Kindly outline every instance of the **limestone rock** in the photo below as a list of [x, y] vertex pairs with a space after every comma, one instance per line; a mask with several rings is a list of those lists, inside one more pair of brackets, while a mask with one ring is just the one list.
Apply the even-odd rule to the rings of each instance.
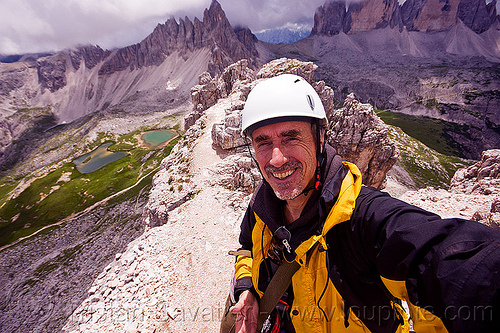
[[[193, 105], [193, 110], [184, 118], [184, 128], [187, 129], [194, 124], [194, 122], [202, 116], [204, 111], [216, 104], [219, 99], [227, 97], [232, 91], [234, 85], [238, 82], [245, 82], [253, 79], [253, 72], [248, 66], [248, 62], [246, 59], [242, 59], [226, 68], [221, 75], [214, 78], [207, 72], [201, 74], [199, 78], [199, 84], [195, 86], [191, 89], [191, 93]], [[247, 91], [243, 88], [239, 87], [237, 91]]]
[[427, 32], [434, 31], [446, 30], [452, 27], [456, 22], [458, 7], [461, 0], [407, 0], [401, 7], [403, 22], [406, 26], [408, 30], [414, 30]]
[[500, 194], [500, 149], [491, 149], [483, 152], [481, 160], [475, 164], [467, 168], [459, 169], [455, 174], [451, 181], [450, 189], [452, 192], [469, 194], [478, 193], [489, 195], [490, 194]]
[[154, 177], [152, 183], [153, 187], [150, 193], [148, 204], [145, 207], [143, 220], [146, 225], [152, 227], [163, 225], [168, 221], [168, 215], [170, 211], [180, 206], [191, 198], [194, 194], [196, 185], [191, 182], [189, 170], [192, 158], [192, 151], [194, 142], [202, 133], [202, 128], [204, 128], [204, 122], [201, 118], [197, 123], [188, 130], [182, 140], [174, 146], [169, 156], [162, 161], [161, 169]]
[[393, 28], [402, 24], [399, 3], [397, 0], [370, 0], [365, 2], [353, 3], [351, 4], [347, 12], [344, 24], [344, 32], [349, 33], [355, 33], [373, 30], [376, 29], [389, 27]]
[[346, 14], [346, 2], [328, 2], [318, 8], [315, 13], [314, 18], [314, 25], [312, 30], [311, 35], [322, 35], [331, 36], [336, 35], [343, 31]]
[[371, 104], [363, 104], [356, 100], [353, 94], [350, 94], [345, 101], [343, 108], [336, 110], [333, 115], [329, 120], [328, 141], [344, 159], [356, 164], [362, 173], [364, 184], [379, 188], [383, 188], [386, 174], [396, 162], [398, 154], [396, 147], [388, 138], [388, 127], [375, 113]]
[[472, 215], [471, 219], [497, 229], [500, 230], [500, 196], [495, 196], [492, 202], [488, 202], [484, 204]]
[[472, 30], [477, 33], [481, 33], [489, 29], [492, 23], [490, 17], [486, 4], [485, 0], [461, 0], [457, 12], [457, 17], [467, 26]]
[[313, 82], [313, 76], [315, 71], [317, 70], [318, 66], [312, 62], [303, 62], [295, 59], [281, 58], [269, 62], [263, 66], [259, 71], [257, 75], [258, 79], [270, 78], [278, 75], [286, 73], [293, 74], [300, 76], [307, 80], [310, 84]]
[[436, 190], [432, 188], [427, 188], [405, 193], [400, 199], [425, 209], [436, 213], [443, 217], [459, 217], [476, 221], [500, 230], [500, 149], [483, 151], [482, 159], [475, 164], [467, 168], [460, 169], [455, 173], [449, 190]]
[[235, 154], [229, 156], [219, 163], [210, 168], [210, 172], [214, 175], [211, 185], [221, 185], [230, 190], [241, 190], [248, 193], [252, 193], [261, 181], [262, 177], [255, 165], [251, 157], [246, 154]]
[[66, 85], [66, 68], [67, 64], [65, 55], [60, 54], [60, 55], [46, 57], [40, 58], [37, 61], [38, 78], [40, 83], [42, 87], [54, 92], [62, 88]]
[[486, 5], [487, 11], [490, 18], [490, 23], [493, 24], [498, 19], [496, 7], [497, 3], [497, 0], [494, 0], [492, 1]]
[[91, 69], [108, 56], [111, 52], [107, 50], [103, 50], [100, 46], [88, 46], [81, 46], [76, 49], [70, 52], [70, 57], [73, 68], [77, 70], [80, 68], [82, 59], [83, 59], [86, 68]]
[[241, 111], [244, 105], [243, 100], [240, 104], [235, 104], [230, 108], [226, 110], [226, 117], [219, 123], [214, 124], [212, 128], [212, 139], [215, 145], [227, 150], [243, 146], [247, 144], [247, 141], [240, 135], [241, 129]]

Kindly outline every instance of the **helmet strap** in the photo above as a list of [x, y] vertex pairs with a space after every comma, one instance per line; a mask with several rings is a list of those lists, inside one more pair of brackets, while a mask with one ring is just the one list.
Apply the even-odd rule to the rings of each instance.
[[324, 144], [326, 143], [326, 139], [325, 137], [325, 141], [322, 146], [321, 142], [322, 130], [320, 126], [320, 121], [316, 121], [318, 122], [315, 122], [316, 126], [316, 152], [317, 166], [315, 174], [315, 182], [314, 189], [319, 190], [322, 185], [321, 172], [321, 168], [325, 159], [325, 153]]

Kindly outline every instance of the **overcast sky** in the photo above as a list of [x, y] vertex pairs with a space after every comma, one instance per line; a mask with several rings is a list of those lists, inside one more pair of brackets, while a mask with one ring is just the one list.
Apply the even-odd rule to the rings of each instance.
[[[211, 0], [0, 0], [0, 54], [16, 54], [34, 52], [54, 51], [80, 44], [96, 44], [108, 49], [137, 43], [148, 35], [158, 23], [163, 23], [172, 15], [177, 18], [188, 16], [192, 21], [196, 16], [202, 21], [204, 9], [210, 6]], [[219, 0], [231, 24], [248, 26], [255, 32], [263, 29], [283, 26], [288, 22], [302, 22], [307, 21], [312, 24], [312, 19], [316, 8], [323, 4], [326, 0]]]
[[[139, 42], [149, 34], [158, 23], [163, 23], [172, 15], [177, 18], [188, 16], [192, 21], [196, 16], [202, 21], [204, 9], [210, 6], [211, 0], [0, 0], [0, 53], [5, 55], [38, 52], [55, 51], [81, 44], [94, 44], [108, 49], [125, 46]], [[327, 0], [218, 0], [233, 27], [237, 25], [247, 26], [254, 32], [295, 23], [308, 23], [312, 25], [314, 11]]]

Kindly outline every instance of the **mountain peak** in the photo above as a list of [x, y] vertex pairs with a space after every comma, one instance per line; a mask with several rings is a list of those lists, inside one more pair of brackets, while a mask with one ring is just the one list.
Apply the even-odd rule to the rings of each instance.
[[242, 58], [248, 58], [253, 65], [257, 55], [254, 43], [246, 44], [241, 42], [229, 22], [220, 4], [214, 0], [204, 12], [203, 22], [196, 18], [192, 21], [187, 17], [180, 19], [178, 24], [173, 16], [163, 24], [158, 24], [152, 33], [139, 43], [115, 51], [101, 68], [98, 74], [108, 74], [128, 68], [132, 69], [161, 64], [167, 56], [176, 51], [183, 54], [205, 47], [216, 53], [212, 57], [213, 61], [209, 66], [209, 71], [213, 74], [220, 71], [229, 64]]

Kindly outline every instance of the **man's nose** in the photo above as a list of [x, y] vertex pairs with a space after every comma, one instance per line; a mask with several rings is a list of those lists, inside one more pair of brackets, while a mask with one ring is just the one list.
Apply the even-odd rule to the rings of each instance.
[[288, 160], [284, 155], [282, 149], [279, 147], [274, 147], [272, 151], [272, 157], [270, 161], [270, 164], [275, 167], [280, 167], [288, 161]]

